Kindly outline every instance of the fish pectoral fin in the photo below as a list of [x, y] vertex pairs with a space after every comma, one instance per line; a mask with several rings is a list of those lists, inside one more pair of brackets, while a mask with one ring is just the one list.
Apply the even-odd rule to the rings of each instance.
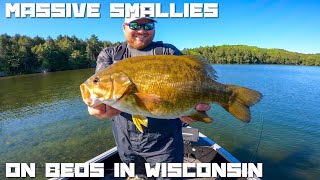
[[146, 128], [148, 125], [148, 119], [146, 117], [139, 115], [132, 115], [133, 122], [137, 128], [141, 133], [143, 133], [143, 129], [141, 125], [145, 126]]
[[133, 83], [132, 82], [126, 74], [122, 72], [118, 73], [113, 73], [111, 76], [111, 78], [113, 82], [113, 98], [116, 100], [122, 97], [130, 88]]
[[213, 119], [209, 117], [205, 111], [195, 111], [195, 112], [189, 115], [186, 115], [189, 117], [197, 121], [203, 122], [206, 123], [210, 123], [214, 120]]
[[157, 95], [153, 94], [139, 93], [135, 93], [135, 94], [143, 104], [145, 108], [149, 110], [151, 112], [155, 109], [162, 103], [163, 103], [163, 101], [161, 97]]

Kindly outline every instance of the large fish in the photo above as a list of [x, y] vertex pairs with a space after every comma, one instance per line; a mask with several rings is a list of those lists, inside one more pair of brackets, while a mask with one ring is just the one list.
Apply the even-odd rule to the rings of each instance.
[[197, 111], [194, 107], [200, 103], [214, 103], [221, 106], [237, 118], [245, 122], [250, 122], [250, 106], [260, 101], [262, 94], [257, 91], [234, 85], [227, 85], [216, 82], [215, 71], [207, 61], [197, 56], [189, 55], [178, 56], [170, 55], [157, 55], [155, 56], [143, 56], [127, 58], [111, 65], [98, 73], [93, 75], [80, 86], [83, 100], [88, 106], [92, 107], [104, 103], [114, 108], [127, 113], [132, 114], [133, 121], [139, 131], [143, 132], [142, 125], [147, 127], [147, 117], [166, 119], [172, 119], [184, 116], [188, 116], [198, 121], [209, 123], [213, 121], [205, 112]]

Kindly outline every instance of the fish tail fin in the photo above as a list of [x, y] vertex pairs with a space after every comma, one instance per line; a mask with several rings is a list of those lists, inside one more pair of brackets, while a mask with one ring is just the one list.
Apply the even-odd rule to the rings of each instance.
[[250, 89], [247, 88], [234, 85], [227, 85], [233, 92], [231, 96], [230, 95], [228, 104], [223, 106], [224, 108], [234, 116], [242, 121], [249, 123], [251, 119], [250, 106], [251, 106], [259, 102], [263, 96], [260, 92]]

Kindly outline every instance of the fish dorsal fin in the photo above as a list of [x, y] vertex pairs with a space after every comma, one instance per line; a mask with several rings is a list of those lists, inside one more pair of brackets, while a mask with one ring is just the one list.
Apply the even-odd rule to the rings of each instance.
[[197, 63], [202, 67], [204, 68], [208, 77], [214, 80], [217, 80], [216, 72], [207, 59], [206, 60], [203, 56], [195, 55], [184, 55], [184, 57]]
[[113, 98], [115, 101], [121, 98], [130, 88], [132, 84], [131, 80], [129, 78], [125, 73], [121, 72], [117, 73], [113, 73], [111, 76], [111, 78], [113, 82]]

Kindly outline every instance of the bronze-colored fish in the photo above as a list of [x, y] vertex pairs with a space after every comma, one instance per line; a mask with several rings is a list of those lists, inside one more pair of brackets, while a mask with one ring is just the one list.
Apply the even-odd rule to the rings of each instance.
[[92, 107], [102, 103], [106, 104], [121, 111], [132, 114], [133, 120], [138, 129], [142, 132], [142, 125], [147, 127], [147, 117], [168, 119], [172, 119], [184, 116], [188, 116], [196, 120], [208, 123], [213, 121], [206, 113], [195, 110], [195, 106], [200, 103], [214, 103], [221, 106], [237, 118], [245, 122], [250, 122], [250, 106], [260, 101], [262, 94], [254, 90], [234, 85], [227, 85], [216, 82], [215, 72], [211, 65], [205, 60], [197, 56], [189, 55], [178, 56], [170, 55], [158, 55], [154, 56], [143, 56], [128, 58], [113, 64], [100, 72], [92, 76], [80, 86], [83, 100], [87, 105]]

